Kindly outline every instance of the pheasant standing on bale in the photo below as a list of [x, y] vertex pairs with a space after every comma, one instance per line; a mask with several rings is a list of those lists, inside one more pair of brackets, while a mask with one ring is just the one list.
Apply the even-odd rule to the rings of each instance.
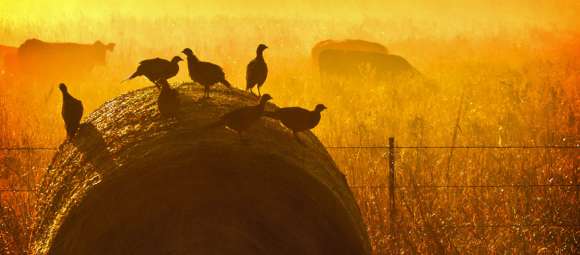
[[234, 110], [222, 116], [220, 120], [209, 126], [214, 127], [225, 126], [238, 132], [238, 133], [242, 141], [242, 133], [246, 130], [263, 115], [265, 106], [267, 101], [271, 100], [272, 98], [268, 93], [262, 96], [258, 105], [242, 107]]
[[288, 128], [293, 131], [293, 134], [297, 141], [302, 144], [302, 142], [299, 138], [297, 133], [303, 131], [309, 130], [317, 126], [321, 118], [321, 112], [327, 108], [322, 104], [318, 104], [313, 111], [311, 111], [298, 107], [293, 107], [281, 108], [273, 112], [265, 112], [264, 115], [265, 116], [279, 120]]
[[65, 84], [61, 83], [59, 86], [63, 96], [62, 112], [61, 113], [64, 121], [68, 139], [72, 139], [78, 130], [83, 113], [83, 106], [81, 101], [77, 99], [70, 95]]
[[159, 81], [165, 81], [173, 77], [178, 73], [179, 69], [178, 63], [183, 60], [180, 56], [176, 56], [170, 61], [159, 58], [149, 59], [141, 61], [137, 69], [127, 80], [130, 80], [136, 77], [143, 75], [156, 85], [160, 90], [162, 87]]
[[203, 62], [198, 59], [193, 53], [191, 49], [187, 48], [182, 51], [187, 57], [188, 66], [189, 74], [192, 80], [202, 85], [205, 89], [204, 93], [204, 97], [209, 98], [209, 91], [211, 86], [219, 82], [229, 88], [231, 88], [231, 84], [225, 79], [225, 75], [221, 67], [215, 64], [207, 62]]
[[263, 51], [268, 48], [265, 44], [260, 44], [257, 48], [256, 53], [256, 57], [247, 65], [246, 80], [246, 91], [250, 90], [250, 93], [254, 94], [252, 90], [254, 86], [258, 85], [257, 86], [258, 91], [258, 95], [261, 96], [260, 92], [260, 88], [264, 83], [267, 77], [268, 71], [267, 65], [263, 57]]
[[168, 117], [175, 116], [179, 108], [180, 102], [179, 103], [178, 93], [175, 89], [171, 88], [169, 84], [166, 80], [162, 80], [158, 82], [160, 83], [161, 89], [158, 99], [158, 108], [162, 117]]

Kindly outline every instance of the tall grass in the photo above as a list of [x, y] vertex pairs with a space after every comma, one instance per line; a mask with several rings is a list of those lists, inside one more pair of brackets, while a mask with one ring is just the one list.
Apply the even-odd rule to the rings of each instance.
[[[239, 88], [243, 88], [246, 63], [254, 57], [255, 47], [262, 42], [270, 47], [264, 54], [271, 71], [263, 90], [273, 95], [278, 105], [311, 107], [322, 102], [328, 107], [320, 124], [314, 131], [325, 145], [386, 145], [388, 136], [395, 136], [399, 145], [421, 146], [438, 145], [577, 145], [580, 141], [579, 59], [574, 50], [580, 45], [580, 37], [576, 32], [548, 30], [538, 28], [477, 31], [476, 35], [441, 36], [427, 26], [410, 29], [405, 22], [369, 21], [359, 24], [339, 21], [269, 18], [239, 18], [223, 16], [211, 18], [132, 18], [111, 16], [104, 20], [81, 19], [77, 20], [58, 19], [51, 23], [36, 23], [33, 19], [27, 25], [15, 27], [1, 21], [0, 38], [13, 46], [32, 36], [49, 41], [69, 41], [92, 42], [98, 39], [118, 43], [105, 68], [97, 68], [89, 79], [70, 84], [70, 93], [82, 99], [87, 113], [120, 94], [150, 84], [143, 79], [120, 84], [134, 69], [140, 60], [157, 56], [169, 58], [189, 46], [203, 59], [222, 65], [229, 80]], [[450, 149], [402, 149], [397, 152], [397, 231], [389, 232], [386, 189], [372, 187], [386, 185], [386, 162], [383, 149], [332, 149], [331, 153], [352, 186], [362, 212], [376, 254], [409, 253], [578, 253], [580, 229], [564, 225], [580, 225], [578, 187], [421, 188], [422, 185], [578, 184], [578, 149], [559, 150], [551, 149], [472, 150], [456, 149], [450, 157]], [[343, 80], [320, 81], [310, 62], [309, 51], [314, 42], [328, 38], [360, 38], [383, 42], [392, 53], [404, 56], [432, 81], [427, 85], [417, 81], [375, 81], [371, 71], [363, 81]], [[56, 84], [1, 83], [0, 127], [2, 146], [58, 146], [66, 136], [60, 118], [60, 96], [55, 89]], [[16, 253], [24, 251], [29, 243], [27, 228], [30, 218], [26, 209], [34, 204], [33, 195], [2, 193], [0, 244]], [[51, 153], [0, 152], [3, 176], [0, 185], [29, 187], [40, 177]], [[189, 80], [183, 64], [182, 71], [172, 82]]]

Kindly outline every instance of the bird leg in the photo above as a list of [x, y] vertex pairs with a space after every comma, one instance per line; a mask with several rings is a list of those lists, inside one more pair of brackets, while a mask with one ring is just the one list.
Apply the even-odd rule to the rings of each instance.
[[155, 83], [159, 89], [161, 89], [165, 86], [168, 86], [166, 87], [170, 88], [170, 85], [167, 80], [163, 79], [160, 79], [155, 82]]
[[261, 97], [260, 86], [257, 86], [258, 92], [258, 97]]
[[153, 82], [158, 89], [161, 89], [162, 86], [161, 85], [159, 82], [161, 80], [157, 80], [153, 81]]

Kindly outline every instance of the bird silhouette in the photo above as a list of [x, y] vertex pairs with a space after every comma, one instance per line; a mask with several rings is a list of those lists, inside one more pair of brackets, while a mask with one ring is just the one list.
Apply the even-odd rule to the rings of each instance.
[[221, 67], [215, 64], [207, 62], [203, 62], [198, 59], [193, 53], [191, 49], [187, 48], [182, 51], [187, 57], [188, 66], [189, 74], [192, 80], [200, 84], [205, 87], [204, 93], [204, 97], [209, 98], [209, 91], [211, 86], [219, 82], [229, 88], [233, 86], [225, 79], [225, 75]]
[[247, 130], [250, 126], [262, 116], [263, 116], [265, 106], [267, 101], [271, 100], [273, 98], [268, 94], [264, 94], [260, 99], [259, 105], [241, 107], [223, 115], [218, 121], [210, 125], [209, 127], [214, 127], [225, 126], [236, 131], [239, 134], [240, 140], [243, 140], [242, 133]]
[[288, 128], [293, 131], [293, 135], [299, 143], [303, 144], [299, 138], [297, 133], [304, 131], [309, 130], [317, 126], [320, 121], [321, 117], [321, 112], [327, 108], [322, 104], [318, 104], [313, 111], [311, 111], [298, 107], [291, 107], [281, 108], [273, 112], [264, 112], [264, 116], [279, 120]]
[[161, 89], [158, 99], [158, 108], [162, 117], [170, 117], [175, 116], [179, 108], [180, 102], [179, 103], [178, 93], [175, 89], [171, 88], [169, 84], [166, 80], [160, 80], [159, 82]]
[[137, 69], [129, 78], [123, 81], [131, 80], [136, 77], [140, 76], [144, 76], [152, 82], [159, 88], [162, 88], [158, 81], [169, 80], [167, 79], [174, 77], [178, 73], [179, 69], [178, 61], [179, 62], [183, 60], [180, 56], [176, 56], [170, 61], [159, 58], [149, 59], [141, 61]]
[[61, 90], [63, 98], [62, 110], [61, 114], [65, 123], [65, 127], [67, 134], [67, 139], [72, 139], [78, 130], [83, 113], [83, 106], [81, 101], [75, 98], [69, 94], [66, 84], [61, 83], [58, 88]]
[[246, 91], [250, 90], [250, 93], [254, 94], [252, 90], [257, 84], [258, 96], [261, 96], [260, 89], [264, 83], [267, 77], [268, 71], [267, 65], [263, 57], [263, 51], [268, 48], [265, 44], [260, 44], [257, 48], [256, 53], [256, 57], [247, 65], [246, 76]]

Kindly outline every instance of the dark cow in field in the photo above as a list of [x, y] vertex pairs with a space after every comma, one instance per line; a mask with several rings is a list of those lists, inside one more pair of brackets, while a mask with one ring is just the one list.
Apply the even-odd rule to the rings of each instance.
[[84, 77], [96, 66], [105, 65], [106, 61], [106, 53], [113, 50], [116, 44], [110, 43], [106, 45], [99, 41], [92, 44], [64, 43], [52, 43], [46, 42], [36, 39], [28, 39], [18, 49], [18, 75], [34, 79], [54, 79], [61, 80], [71, 78], [80, 78]]
[[315, 45], [312, 51], [313, 57], [322, 77], [331, 76], [359, 79], [367, 76], [371, 76], [377, 79], [385, 79], [405, 77], [415, 77], [420, 73], [406, 60], [402, 57], [397, 55], [388, 54], [387, 48], [377, 43], [358, 40], [347, 40], [345, 41], [324, 41]]
[[356, 40], [348, 39], [340, 41], [332, 40], [327, 40], [319, 42], [314, 46], [311, 52], [313, 60], [317, 63], [321, 53], [327, 50], [341, 50], [348, 51], [371, 52], [383, 54], [388, 54], [388, 49], [384, 46], [378, 43], [371, 42], [363, 40]]

